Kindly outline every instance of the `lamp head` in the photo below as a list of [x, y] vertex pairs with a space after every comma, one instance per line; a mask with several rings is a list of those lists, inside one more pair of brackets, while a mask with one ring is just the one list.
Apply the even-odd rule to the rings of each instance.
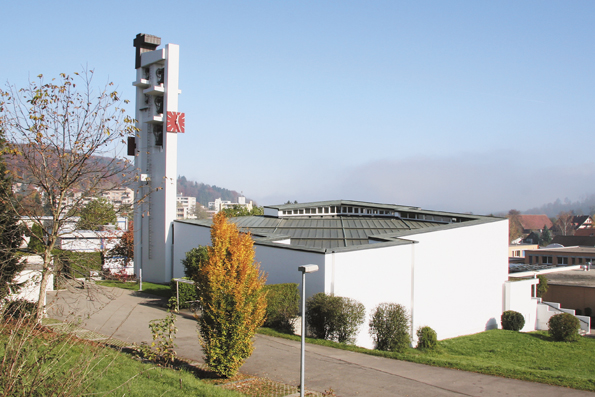
[[302, 265], [304, 266], [299, 266], [298, 269], [300, 271], [303, 273], [312, 273], [318, 271], [319, 268], [318, 265]]

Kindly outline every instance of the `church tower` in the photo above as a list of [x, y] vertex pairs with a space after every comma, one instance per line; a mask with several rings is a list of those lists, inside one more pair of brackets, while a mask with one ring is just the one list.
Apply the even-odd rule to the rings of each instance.
[[161, 283], [168, 282], [173, 276], [173, 222], [176, 216], [177, 172], [177, 134], [185, 132], [185, 114], [178, 112], [178, 95], [182, 92], [178, 89], [179, 71], [179, 45], [169, 43], [159, 50], [161, 38], [146, 34], [138, 34], [134, 40], [136, 51], [135, 67], [136, 71], [136, 78], [133, 84], [136, 88], [136, 109], [135, 116], [138, 130], [136, 136], [129, 138], [128, 153], [135, 156], [134, 164], [138, 177], [135, 195], [134, 222], [134, 262], [136, 275], [146, 281]]

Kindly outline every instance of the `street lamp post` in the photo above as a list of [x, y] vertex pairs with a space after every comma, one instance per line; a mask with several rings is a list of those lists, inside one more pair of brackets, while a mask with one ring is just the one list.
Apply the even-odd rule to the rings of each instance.
[[300, 397], [304, 397], [304, 385], [305, 363], [305, 345], [306, 323], [306, 319], [305, 312], [306, 314], [305, 303], [306, 298], [305, 279], [305, 273], [312, 273], [318, 271], [318, 265], [305, 265], [303, 266], [299, 266], [298, 270], [302, 272], [302, 288], [301, 329], [301, 350], [300, 373]]

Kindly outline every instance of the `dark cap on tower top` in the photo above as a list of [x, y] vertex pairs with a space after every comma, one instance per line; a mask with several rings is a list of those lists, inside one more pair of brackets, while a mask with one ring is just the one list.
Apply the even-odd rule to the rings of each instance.
[[138, 69], [141, 65], [141, 55], [142, 53], [155, 50], [161, 43], [161, 38], [153, 35], [139, 33], [133, 41], [133, 45], [136, 49], [135, 69]]

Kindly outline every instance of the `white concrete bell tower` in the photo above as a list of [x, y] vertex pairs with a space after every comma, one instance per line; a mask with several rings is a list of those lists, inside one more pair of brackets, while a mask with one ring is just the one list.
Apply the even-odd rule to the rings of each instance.
[[185, 115], [178, 112], [178, 95], [182, 92], [178, 89], [179, 71], [179, 46], [175, 44], [168, 44], [163, 48], [157, 49], [161, 43], [161, 38], [146, 34], [138, 34], [134, 40], [136, 51], [136, 78], [133, 84], [136, 88], [136, 104], [137, 136], [129, 138], [128, 154], [135, 156], [135, 167], [138, 174], [138, 181], [135, 197], [139, 199], [134, 208], [134, 234], [135, 248], [134, 253], [135, 273], [145, 281], [161, 283], [169, 282], [173, 275], [173, 222], [176, 216], [177, 172], [177, 134], [185, 131]]

